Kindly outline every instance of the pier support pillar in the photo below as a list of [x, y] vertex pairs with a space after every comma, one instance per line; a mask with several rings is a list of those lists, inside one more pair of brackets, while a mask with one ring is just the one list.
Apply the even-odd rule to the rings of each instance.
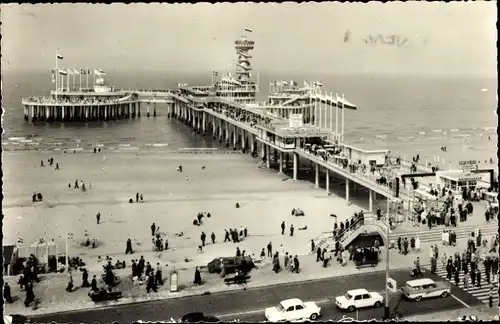
[[274, 162], [277, 162], [278, 160], [278, 151], [275, 149], [273, 149], [274, 153], [273, 151], [274, 155], [273, 153], [274, 157]]
[[279, 173], [283, 173], [283, 152], [280, 151], [279, 154]]
[[88, 120], [89, 107], [85, 107], [85, 119]]
[[288, 153], [286, 155], [286, 165], [290, 164], [289, 163], [289, 159], [290, 157]]
[[326, 193], [328, 197], [330, 193], [329, 187], [330, 185], [329, 169], [326, 169], [326, 174], [325, 172], [326, 178]]
[[[35, 116], [34, 111], [34, 105], [31, 105], [31, 118], [33, 118]], [[48, 107], [47, 108], [48, 110]]]
[[241, 136], [241, 146], [242, 150], [245, 150], [246, 146], [246, 133], [243, 129], [242, 131]]
[[266, 167], [269, 168], [270, 168], [270, 148], [271, 150], [270, 146], [266, 145]]
[[150, 115], [150, 104], [148, 101], [147, 106], [147, 116], [149, 119]]
[[61, 116], [61, 120], [64, 121], [65, 121], [65, 108], [63, 105], [61, 108], [62, 111]]
[[236, 147], [237, 145], [237, 140], [236, 127], [234, 127], [233, 130], [233, 147]]
[[265, 144], [263, 143], [261, 143], [261, 157], [264, 158], [266, 154], [265, 149]]
[[138, 113], [137, 115], [140, 119], [141, 115], [141, 103], [139, 100], [137, 103], [137, 107]]
[[297, 153], [292, 153], [293, 155], [293, 180], [297, 180], [298, 166], [298, 157]]
[[369, 212], [373, 212], [373, 192], [374, 194], [373, 190], [369, 190]]
[[154, 106], [153, 117], [156, 117], [156, 102], [154, 102]]
[[348, 206], [349, 204], [349, 199], [350, 187], [349, 189], [350, 184], [350, 180], [348, 179], [346, 179], [345, 187], [346, 193], [346, 202]]
[[253, 136], [253, 133], [250, 137], [251, 145], [251, 152], [252, 154], [255, 150], [255, 144]]
[[225, 141], [228, 142], [229, 140], [229, 131], [228, 122], [225, 122]]
[[317, 163], [315, 163], [315, 188], [319, 188], [319, 164]]
[[206, 116], [205, 112], [200, 113], [202, 114], [202, 130], [204, 134], [206, 130]]
[[104, 109], [104, 120], [107, 120], [108, 116], [108, 106], [105, 106]]

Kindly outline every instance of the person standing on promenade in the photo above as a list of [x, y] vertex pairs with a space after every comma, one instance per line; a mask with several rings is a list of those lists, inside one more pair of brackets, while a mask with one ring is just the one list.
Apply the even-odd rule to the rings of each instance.
[[67, 293], [68, 292], [72, 292], [73, 286], [74, 286], [73, 281], [72, 273], [70, 269], [69, 271], [68, 278], [68, 284], [66, 288]]
[[152, 289], [155, 292], [157, 292], [157, 288], [155, 284], [155, 279], [153, 275], [151, 274], [149, 275], [148, 276], [147, 285], [146, 289], [148, 294]]
[[272, 257], [272, 245], [270, 241], [267, 246], [267, 255], [268, 257]]
[[293, 260], [294, 264], [294, 268], [292, 272], [292, 273], [294, 272], [298, 274], [299, 272], [299, 262], [298, 257], [296, 254]]
[[314, 253], [315, 249], [315, 243], [313, 239], [311, 239], [311, 253]]
[[157, 263], [157, 267], [155, 275], [155, 284], [159, 286], [162, 286], [163, 284], [162, 273], [161, 268], [159, 263]]
[[293, 223], [290, 227], [290, 236], [293, 236], [294, 232], [294, 228]]
[[281, 224], [281, 231], [282, 229], [281, 234], [284, 235], [285, 229], [285, 223], [284, 220]]
[[93, 275], [93, 278], [91, 282], [91, 291], [95, 291], [94, 292], [98, 291], [97, 284], [96, 275]]
[[100, 223], [100, 219], [101, 215], [99, 211], [96, 215], [96, 220], [98, 225]]
[[136, 196], [136, 202], [140, 201], [139, 200], [139, 194], [137, 191]]
[[213, 244], [215, 244], [215, 241], [216, 237], [213, 231], [211, 234], [212, 245]]
[[35, 299], [35, 295], [33, 291], [33, 288], [32, 283], [28, 283], [26, 286], [26, 295], [24, 303], [25, 307], [29, 307], [29, 306]]
[[9, 284], [6, 282], [5, 282], [3, 291], [4, 295], [4, 298], [7, 303], [12, 303], [13, 301], [11, 293], [11, 290]]
[[82, 278], [82, 283], [81, 287], [84, 288], [90, 287], [90, 285], [88, 281], [88, 273], [87, 269], [83, 269]]

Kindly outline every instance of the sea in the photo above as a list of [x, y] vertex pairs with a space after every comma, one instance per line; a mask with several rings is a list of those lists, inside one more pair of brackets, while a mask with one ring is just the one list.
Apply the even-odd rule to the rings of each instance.
[[[260, 89], [257, 100], [267, 100], [270, 80], [293, 80], [302, 85], [305, 80], [318, 80], [322, 82], [325, 90], [344, 95], [347, 100], [358, 105], [358, 110], [345, 110], [345, 143], [368, 149], [388, 149], [393, 154], [408, 159], [417, 155], [429, 162], [445, 168], [455, 168], [460, 160], [477, 160], [497, 169], [497, 91], [498, 77], [472, 77], [377, 75], [347, 75], [270, 72], [259, 74]], [[39, 96], [48, 96], [53, 88], [50, 71], [5, 71], [3, 75], [3, 128], [2, 143], [4, 151], [83, 149], [96, 146], [113, 149], [150, 148], [165, 150], [173, 150], [185, 148], [210, 148], [219, 146], [218, 141], [194, 133], [181, 123], [166, 117], [166, 105], [157, 104], [157, 118], [145, 118], [118, 121], [78, 123], [33, 123], [23, 120], [23, 108], [20, 102], [22, 97]], [[179, 82], [191, 85], [211, 84], [211, 72], [112, 71], [105, 79], [107, 83], [121, 89], [156, 89], [175, 88]], [[74, 83], [79, 84], [78, 75]], [[84, 77], [81, 84], [87, 84]], [[440, 149], [447, 146], [446, 152]]]

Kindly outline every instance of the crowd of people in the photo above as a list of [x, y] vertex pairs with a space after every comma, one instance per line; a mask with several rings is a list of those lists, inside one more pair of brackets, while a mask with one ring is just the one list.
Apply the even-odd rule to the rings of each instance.
[[58, 98], [52, 97], [30, 97], [26, 100], [32, 103], [45, 104], [62, 104], [60, 105], [69, 104], [110, 104], [119, 103], [120, 99], [103, 98], [95, 97], [80, 97], [74, 96], [70, 97], [58, 96]]

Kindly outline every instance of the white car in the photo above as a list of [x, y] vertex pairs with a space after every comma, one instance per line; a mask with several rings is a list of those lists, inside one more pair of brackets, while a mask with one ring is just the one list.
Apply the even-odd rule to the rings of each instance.
[[380, 294], [376, 292], [369, 292], [365, 289], [356, 289], [354, 290], [349, 290], [345, 295], [336, 297], [335, 302], [336, 306], [342, 310], [346, 310], [352, 312], [357, 309], [362, 308], [369, 307], [373, 307], [377, 308], [381, 306], [384, 302], [384, 298]]
[[310, 319], [311, 320], [315, 320], [320, 316], [321, 308], [317, 306], [315, 302], [307, 302], [303, 303], [300, 299], [295, 298], [282, 301], [275, 307], [270, 307], [265, 309], [265, 316], [267, 320], [271, 322], [292, 321], [298, 321]]

